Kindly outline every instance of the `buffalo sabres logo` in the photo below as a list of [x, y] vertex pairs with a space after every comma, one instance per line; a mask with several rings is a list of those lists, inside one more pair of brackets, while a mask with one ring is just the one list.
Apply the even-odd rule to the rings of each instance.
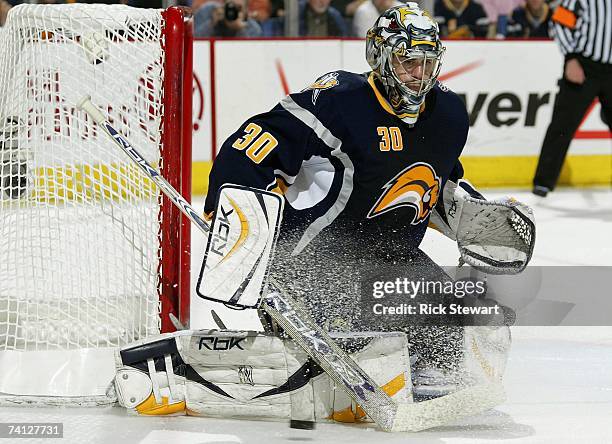
[[419, 162], [409, 166], [384, 185], [384, 191], [375, 204], [368, 213], [367, 218], [373, 218], [396, 208], [404, 206], [411, 207], [416, 211], [411, 224], [416, 225], [426, 220], [437, 202], [440, 193], [441, 181], [431, 166], [426, 163]]
[[313, 105], [316, 104], [316, 101], [321, 91], [333, 88], [339, 84], [338, 79], [337, 81], [338, 73], [336, 72], [326, 74], [318, 79], [306, 89], [313, 89], [312, 101]]
[[401, 7], [400, 9], [399, 7], [400, 19], [402, 23], [404, 23], [408, 15], [417, 15], [415, 11], [414, 10], [407, 7]]

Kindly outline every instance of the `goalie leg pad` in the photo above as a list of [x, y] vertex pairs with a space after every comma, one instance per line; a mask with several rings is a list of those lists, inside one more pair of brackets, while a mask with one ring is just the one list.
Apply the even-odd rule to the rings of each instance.
[[472, 385], [480, 384], [501, 383], [504, 374], [511, 345], [511, 336], [509, 327], [505, 326], [500, 327], [478, 326], [465, 327], [464, 332], [464, 366], [472, 380]]
[[305, 354], [276, 337], [256, 332], [202, 330], [198, 331], [184, 331], [167, 335], [163, 335], [122, 348], [116, 355], [116, 372], [115, 384], [120, 404], [137, 413], [151, 415], [184, 414], [199, 416], [266, 418], [290, 418], [293, 403], [299, 411], [306, 410], [312, 412], [305, 418], [312, 418], [314, 402], [310, 380], [323, 372], [309, 363]]
[[181, 365], [178, 347], [180, 343], [176, 338], [188, 332], [178, 332], [155, 336], [151, 338], [133, 343], [117, 351], [115, 355], [116, 370], [115, 381], [115, 388], [119, 404], [125, 407], [132, 412], [147, 415], [181, 415], [186, 413], [185, 390], [185, 376]]
[[[412, 385], [409, 353], [407, 335], [402, 332], [361, 332], [359, 333], [331, 333], [330, 336], [335, 340], [342, 343], [343, 349], [351, 349], [351, 343], [359, 343], [366, 340], [368, 344], [349, 354], [355, 361], [392, 399], [399, 403], [412, 402]], [[334, 394], [332, 419], [339, 422], [354, 422], [369, 421], [364, 411], [339, 387], [335, 387]]]
[[[115, 384], [119, 403], [134, 413], [149, 415], [169, 415], [184, 414], [198, 416], [276, 419], [326, 420], [331, 418], [344, 422], [366, 419], [364, 412], [347, 397], [341, 388], [336, 388], [330, 379], [292, 341], [259, 332], [202, 330], [198, 331], [185, 331], [159, 336], [123, 348], [116, 353], [117, 370]], [[343, 334], [337, 340], [348, 342], [367, 339], [367, 345], [353, 353], [353, 358], [396, 400], [408, 403], [412, 398], [407, 341], [404, 333]]]
[[321, 374], [321, 370], [311, 364], [305, 353], [275, 336], [254, 332], [202, 331], [196, 333], [185, 346], [183, 350], [184, 359], [192, 366], [194, 373], [187, 378], [187, 404], [190, 415], [207, 416], [289, 419], [296, 411], [301, 413], [299, 419], [314, 419], [314, 400], [310, 380]]
[[501, 384], [506, 365], [511, 343], [510, 329], [506, 326], [497, 327], [485, 326], [471, 326], [462, 328], [462, 338], [458, 344], [461, 348], [459, 358], [453, 366], [446, 368], [434, 365], [417, 365], [421, 362], [418, 357], [414, 377], [414, 393], [418, 399], [428, 399], [447, 395], [458, 391], [467, 387], [497, 385]]

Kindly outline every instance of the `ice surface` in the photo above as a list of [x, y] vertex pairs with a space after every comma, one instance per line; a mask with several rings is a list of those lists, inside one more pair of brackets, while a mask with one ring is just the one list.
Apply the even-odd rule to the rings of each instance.
[[[486, 443], [612, 443], [612, 327], [513, 327], [514, 342], [505, 378], [508, 401], [496, 409], [454, 424], [415, 434], [389, 434], [376, 430], [370, 425], [318, 424], [314, 431], [292, 430], [286, 422], [241, 421], [183, 417], [147, 418], [130, 416], [120, 408], [73, 409], [21, 408], [0, 408], [0, 422], [63, 422], [65, 439], [57, 442], [92, 443], [122, 442], [133, 443], [264, 443], [269, 444], [293, 442], [330, 443]], [[527, 192], [485, 192], [487, 197], [492, 198], [510, 194], [534, 206], [538, 230], [533, 265], [612, 265], [612, 191], [608, 189], [557, 190], [546, 199], [537, 199]], [[215, 327], [209, 312], [214, 307], [228, 327], [257, 328], [259, 323], [253, 313], [233, 311], [198, 300], [194, 298], [192, 313], [193, 326]], [[431, 231], [425, 238], [423, 248], [439, 263], [451, 265], [456, 263], [457, 252], [454, 244]], [[195, 281], [203, 252], [203, 239], [194, 229], [192, 264]], [[195, 206], [203, 206], [200, 199]]]

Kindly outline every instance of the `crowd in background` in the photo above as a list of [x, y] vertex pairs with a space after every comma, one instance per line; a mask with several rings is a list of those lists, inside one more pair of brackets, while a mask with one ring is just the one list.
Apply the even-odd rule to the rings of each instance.
[[[297, 20], [294, 35], [304, 37], [363, 37], [382, 11], [403, 3], [399, 0], [181, 0], [172, 3], [191, 7], [194, 13], [195, 31], [196, 37], [281, 37], [286, 35], [286, 7], [293, 5], [297, 10]], [[430, 12], [440, 26], [442, 38], [550, 38], [550, 22], [553, 10], [559, 0], [414, 0], [424, 9]], [[138, 7], [160, 8], [167, 3], [160, 0], [90, 0], [77, 3], [120, 3]], [[4, 23], [8, 10], [23, 0], [0, 0], [0, 27]], [[76, 3], [78, 0], [39, 0], [35, 3]]]
[[[422, 8], [430, 12], [440, 26], [442, 38], [551, 38], [549, 26], [553, 10], [558, 0], [416, 0]], [[286, 35], [285, 0], [193, 0], [192, 6], [195, 14], [195, 35], [201, 37], [281, 37]], [[380, 13], [388, 8], [402, 4], [401, 0], [292, 0], [297, 2], [298, 16], [297, 37], [364, 37]]]

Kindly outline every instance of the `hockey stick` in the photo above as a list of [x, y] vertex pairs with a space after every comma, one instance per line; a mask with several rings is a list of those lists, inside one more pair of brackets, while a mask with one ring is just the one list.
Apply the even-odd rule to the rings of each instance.
[[[270, 284], [277, 290], [266, 295], [261, 306], [313, 360], [318, 363], [334, 381], [347, 392], [350, 397], [385, 431], [416, 431], [445, 424], [457, 418], [482, 412], [503, 401], [503, 389], [497, 384], [467, 388], [456, 393], [429, 401], [397, 404], [335, 343], [323, 329], [319, 326], [286, 294], [281, 294], [282, 289], [271, 279]], [[118, 133], [106, 119], [103, 113], [91, 102], [90, 97], [85, 97], [78, 103], [77, 108], [85, 111], [104, 131], [140, 168], [183, 213], [205, 233], [210, 233], [210, 226], [202, 219], [194, 208], [140, 155], [122, 135]]]
[[447, 424], [463, 417], [475, 415], [501, 404], [505, 399], [505, 394], [501, 383], [492, 383], [469, 387], [441, 397], [416, 403], [396, 403], [343, 351], [329, 335], [314, 322], [306, 312], [287, 295], [280, 293], [281, 289], [272, 279], [270, 284], [280, 292], [271, 293], [264, 298], [264, 310], [286, 331], [289, 336], [313, 358], [338, 386], [342, 387], [385, 432], [418, 431]]

